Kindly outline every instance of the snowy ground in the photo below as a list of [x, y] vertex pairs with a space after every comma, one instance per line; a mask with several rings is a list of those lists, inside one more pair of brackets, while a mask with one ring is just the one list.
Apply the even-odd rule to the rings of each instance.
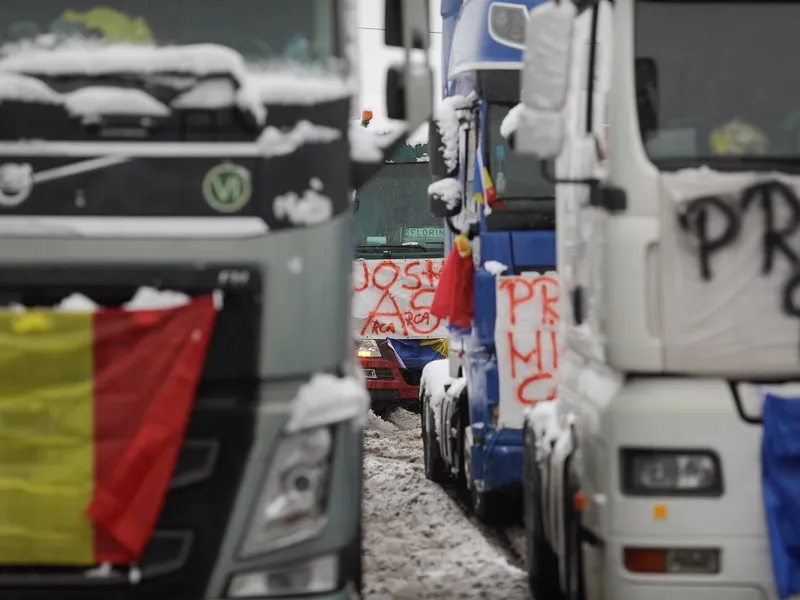
[[[365, 440], [365, 573], [364, 600], [438, 600], [453, 599], [520, 600], [529, 598], [525, 572], [511, 565], [502, 549], [486, 537], [476, 525], [444, 490], [426, 479], [423, 472], [419, 416], [400, 409], [383, 420], [371, 413]], [[521, 549], [521, 531], [516, 529], [505, 532], [514, 547]]]

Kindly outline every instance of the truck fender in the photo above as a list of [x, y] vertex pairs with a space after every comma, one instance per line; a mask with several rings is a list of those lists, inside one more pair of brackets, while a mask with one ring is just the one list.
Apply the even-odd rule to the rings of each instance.
[[567, 503], [572, 501], [568, 491], [571, 457], [575, 449], [574, 440], [569, 430], [562, 432], [549, 457], [546, 497], [545, 532], [550, 545], [558, 558], [561, 589], [567, 590], [566, 570], [567, 558], [567, 535], [566, 527]]

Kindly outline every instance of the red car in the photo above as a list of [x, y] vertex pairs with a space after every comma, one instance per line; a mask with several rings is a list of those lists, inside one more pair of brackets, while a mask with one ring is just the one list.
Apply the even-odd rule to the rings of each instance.
[[419, 387], [421, 376], [421, 370], [412, 370], [400, 368], [393, 351], [385, 339], [367, 339], [357, 341], [357, 355], [363, 369], [368, 389], [371, 395], [373, 409], [379, 410], [385, 407], [400, 405], [404, 408], [415, 409], [418, 404]]

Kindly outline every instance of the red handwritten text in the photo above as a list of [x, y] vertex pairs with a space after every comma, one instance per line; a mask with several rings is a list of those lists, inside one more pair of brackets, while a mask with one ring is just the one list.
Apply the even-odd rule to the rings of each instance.
[[[358, 337], [429, 337], [444, 329], [439, 319], [429, 314], [442, 264], [442, 259], [410, 260], [357, 261], [354, 275], [354, 317], [356, 321]], [[443, 338], [447, 332], [441, 332]]]
[[558, 306], [559, 292], [558, 280], [553, 272], [543, 275], [525, 275], [501, 277], [498, 282], [497, 293], [496, 342], [501, 385], [501, 414], [503, 410], [503, 403], [528, 406], [541, 401], [553, 400], [556, 396], [559, 344], [558, 326], [559, 322]]

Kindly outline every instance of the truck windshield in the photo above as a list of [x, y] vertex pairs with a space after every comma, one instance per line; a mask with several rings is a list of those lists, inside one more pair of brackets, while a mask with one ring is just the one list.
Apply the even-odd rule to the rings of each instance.
[[647, 153], [656, 164], [664, 168], [689, 166], [693, 164], [736, 165], [748, 160], [796, 159], [800, 151], [800, 78], [796, 64], [796, 37], [800, 19], [800, 3], [768, 1], [723, 1], [637, 0], [635, 13], [636, 85], [639, 126]]
[[[342, 64], [332, 62], [341, 44], [337, 39], [335, 0], [108, 0], [3, 0], [0, 9], [0, 140], [38, 139], [52, 141], [138, 140], [151, 141], [251, 141], [258, 136], [264, 123], [264, 103], [291, 104], [284, 97], [301, 66], [309, 74]], [[269, 125], [276, 125], [274, 110]]]
[[517, 199], [522, 200], [552, 199], [554, 195], [554, 185], [543, 177], [537, 164], [529, 157], [513, 152], [510, 148], [506, 139], [501, 135], [500, 130], [502, 122], [513, 106], [509, 105], [492, 104], [488, 106], [487, 117], [487, 143], [484, 152], [491, 177], [496, 189], [498, 199], [505, 200]]
[[333, 55], [336, 47], [333, 24], [336, 20], [333, 0], [193, 0], [4, 0], [0, 5], [0, 47], [5, 55], [23, 44], [50, 47], [60, 39], [73, 38], [95, 38], [111, 42], [162, 45], [209, 43], [225, 45], [239, 52], [251, 61], [286, 59], [303, 62], [324, 60]]
[[423, 253], [427, 256], [434, 257], [442, 255], [444, 248], [444, 230], [442, 221], [430, 215], [427, 204], [427, 189], [430, 183], [428, 162], [389, 163], [356, 194], [356, 229], [359, 258], [388, 250], [391, 254], [402, 255]]

